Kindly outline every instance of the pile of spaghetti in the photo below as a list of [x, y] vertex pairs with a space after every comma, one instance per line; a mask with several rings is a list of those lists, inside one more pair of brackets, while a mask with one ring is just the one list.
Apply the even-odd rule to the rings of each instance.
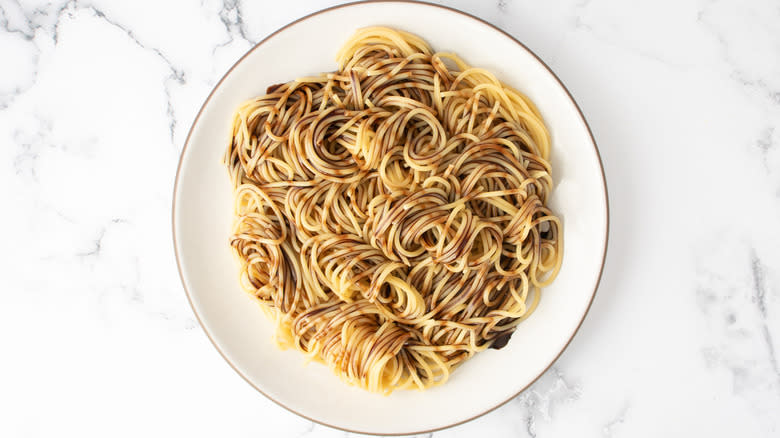
[[518, 324], [532, 312], [540, 300], [540, 288], [554, 280], [562, 260], [562, 223], [546, 206], [552, 188], [549, 135], [533, 102], [483, 69], [471, 68], [453, 54], [433, 52], [420, 37], [392, 29], [375, 27], [359, 30], [337, 54], [338, 70], [269, 87], [266, 94], [243, 103], [235, 114], [231, 141], [224, 158], [235, 188], [235, 220], [230, 243], [240, 262], [242, 287], [257, 298], [275, 321], [277, 340], [325, 363], [350, 384], [385, 393], [402, 388], [425, 388], [445, 382], [454, 368], [482, 349], [503, 347]]

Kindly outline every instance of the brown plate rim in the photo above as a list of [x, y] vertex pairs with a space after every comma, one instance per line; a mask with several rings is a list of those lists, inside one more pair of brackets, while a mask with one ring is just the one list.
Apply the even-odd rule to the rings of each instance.
[[[608, 189], [602, 159], [593, 133], [581, 109], [568, 89], [548, 65], [528, 47], [510, 34], [494, 25], [478, 17], [451, 7], [414, 0], [361, 0], [333, 6], [308, 14], [285, 25], [262, 39], [237, 60], [215, 85], [201, 106], [191, 126], [182, 149], [177, 167], [172, 200], [172, 231], [174, 251], [179, 276], [189, 304], [199, 324], [211, 343], [230, 367], [250, 385], [267, 398], [283, 408], [309, 421], [346, 432], [371, 435], [398, 436], [430, 433], [457, 426], [473, 420], [491, 412], [502, 406], [525, 391], [552, 367], [569, 345], [578, 332], [591, 308], [602, 278], [608, 247], [610, 222]], [[180, 174], [183, 160], [190, 142], [191, 135], [202, 114], [203, 110], [224, 80], [247, 56], [264, 43], [289, 27], [317, 15], [334, 10], [368, 3], [386, 3], [419, 4], [458, 13], [481, 23], [512, 40], [536, 59], [552, 76], [566, 93], [574, 105], [586, 127], [596, 154], [601, 172], [605, 199], [606, 232], [601, 265], [597, 281], [586, 309], [577, 326], [561, 350], [543, 371], [515, 394], [492, 407], [476, 415], [447, 425], [425, 430], [390, 434], [355, 430], [335, 425], [310, 417], [295, 410], [274, 399], [264, 392], [230, 361], [206, 328], [192, 303], [192, 299], [183, 277], [176, 235], [176, 204]]]

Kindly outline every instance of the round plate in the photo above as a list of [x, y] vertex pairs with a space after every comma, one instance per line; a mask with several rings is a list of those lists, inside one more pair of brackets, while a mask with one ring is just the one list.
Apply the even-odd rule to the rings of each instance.
[[[173, 233], [175, 250], [182, 282], [195, 313], [209, 338], [227, 361], [248, 382], [272, 400], [303, 417], [337, 428], [361, 433], [406, 434], [425, 432], [458, 424], [488, 412], [517, 395], [545, 372], [568, 345], [588, 311], [600, 278], [606, 250], [608, 214], [605, 180], [596, 145], [580, 110], [560, 81], [533, 53], [509, 35], [472, 16], [440, 6], [407, 2], [368, 2], [330, 8], [301, 19], [282, 28], [255, 46], [228, 71], [206, 100], [189, 133], [178, 169], [173, 204]], [[304, 355], [294, 350], [281, 351], [272, 343], [272, 325], [252, 298], [239, 288], [238, 267], [227, 244], [232, 220], [232, 189], [221, 158], [229, 139], [232, 113], [243, 100], [263, 94], [267, 86], [318, 72], [335, 70], [335, 53], [357, 28], [372, 25], [390, 26], [422, 36], [436, 51], [455, 52], [471, 65], [489, 69], [503, 81], [527, 94], [538, 106], [551, 132], [553, 177], [556, 184], [549, 206], [562, 218], [565, 243], [563, 265], [556, 281], [544, 290], [539, 308], [519, 326], [505, 349], [481, 352], [457, 369], [446, 384], [424, 391], [397, 391], [386, 397], [346, 385], [324, 365], [304, 362]]]

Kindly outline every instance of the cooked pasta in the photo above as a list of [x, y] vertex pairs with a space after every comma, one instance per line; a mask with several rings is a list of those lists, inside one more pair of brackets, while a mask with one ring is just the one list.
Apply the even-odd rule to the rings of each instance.
[[387, 393], [402, 388], [425, 388], [445, 382], [454, 368], [484, 348], [503, 348], [518, 324], [532, 313], [541, 298], [541, 288], [553, 281], [561, 265], [563, 247], [561, 221], [546, 207], [552, 188], [549, 135], [538, 110], [530, 100], [483, 69], [470, 67], [452, 53], [436, 53], [416, 35], [387, 28], [373, 27], [359, 30], [337, 53], [338, 70], [268, 87], [267, 94], [245, 101], [234, 114], [231, 141], [224, 157], [235, 190], [234, 223], [230, 243], [240, 263], [240, 285], [257, 299], [276, 324], [276, 340], [330, 366], [343, 379], [368, 390]]

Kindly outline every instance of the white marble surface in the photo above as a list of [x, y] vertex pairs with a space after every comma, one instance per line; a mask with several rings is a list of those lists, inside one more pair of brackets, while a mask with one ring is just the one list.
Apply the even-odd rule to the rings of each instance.
[[[0, 240], [3, 248], [0, 263], [0, 436], [224, 436], [335, 437], [346, 433], [304, 421], [262, 397], [225, 364], [196, 323], [178, 279], [170, 235], [170, 202], [177, 160], [190, 125], [204, 98], [226, 69], [252, 45], [287, 22], [339, 2], [306, 0], [287, 4], [255, 1], [73, 1], [0, 0]], [[776, 436], [780, 433], [780, 74], [780, 5], [774, 0], [625, 2], [617, 0], [460, 2], [443, 2], [490, 21], [524, 42], [553, 68], [582, 107], [599, 144], [607, 175], [611, 205], [610, 247], [601, 288], [580, 333], [555, 366], [526, 392], [498, 410], [469, 423], [433, 434], [436, 438], [463, 437], [490, 430], [495, 437]]]

